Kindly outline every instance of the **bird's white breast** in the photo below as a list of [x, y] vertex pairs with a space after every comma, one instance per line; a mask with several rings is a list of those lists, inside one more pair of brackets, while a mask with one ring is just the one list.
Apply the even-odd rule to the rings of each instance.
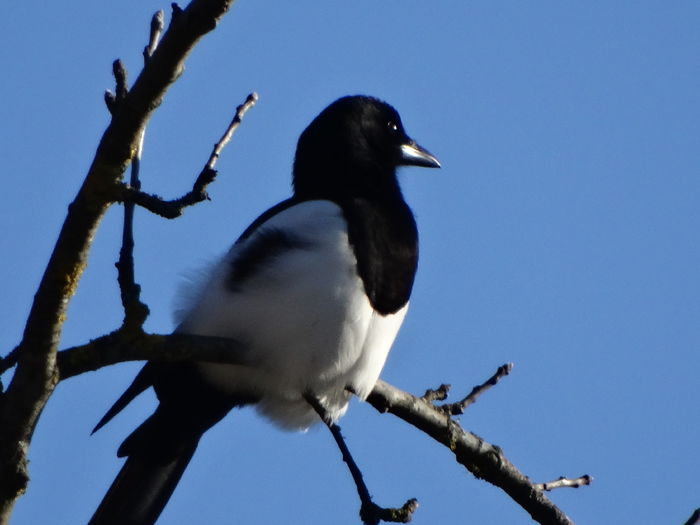
[[[258, 410], [285, 428], [306, 428], [318, 419], [302, 397], [308, 391], [321, 400], [332, 419], [338, 419], [346, 410], [348, 398], [346, 387], [351, 387], [362, 399], [367, 396], [377, 380], [406, 311], [406, 306], [394, 315], [382, 316], [375, 312], [366, 295], [362, 281], [357, 274], [355, 256], [348, 241], [347, 226], [340, 207], [329, 201], [319, 200], [297, 204], [275, 215], [243, 241], [236, 244], [215, 268], [211, 278], [194, 300], [178, 328], [180, 332], [233, 338], [242, 343], [254, 365], [246, 366], [201, 363], [200, 367], [206, 378], [218, 388], [237, 393], [259, 395]], [[291, 234], [299, 243], [267, 259], [240, 283], [229, 283], [231, 266], [265, 228]]]

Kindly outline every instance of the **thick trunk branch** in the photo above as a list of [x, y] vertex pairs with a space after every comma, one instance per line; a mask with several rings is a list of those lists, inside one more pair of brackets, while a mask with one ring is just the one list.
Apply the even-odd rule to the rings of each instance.
[[172, 23], [150, 61], [132, 87], [114, 110], [112, 121], [102, 137], [92, 164], [80, 190], [71, 205], [33, 302], [17, 355], [17, 364], [12, 381], [0, 399], [0, 525], [6, 525], [15, 502], [27, 486], [27, 451], [35, 424], [58, 379], [56, 355], [68, 303], [75, 291], [85, 266], [89, 249], [96, 230], [106, 210], [114, 201], [115, 190], [138, 145], [140, 134], [152, 112], [160, 103], [167, 89], [183, 71], [185, 59], [200, 38], [215, 27], [218, 21], [227, 11], [234, 0], [194, 0], [186, 10], [175, 9]]

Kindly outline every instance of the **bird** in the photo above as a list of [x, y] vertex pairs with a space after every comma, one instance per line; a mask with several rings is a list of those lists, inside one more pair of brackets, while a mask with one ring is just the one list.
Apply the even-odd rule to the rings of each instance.
[[127, 459], [88, 525], [151, 525], [156, 522], [192, 457], [203, 434], [234, 408], [253, 404], [259, 413], [283, 429], [303, 431], [321, 420], [309, 397], [318, 403], [327, 422], [335, 423], [346, 411], [352, 394], [364, 401], [376, 383], [407, 310], [418, 263], [418, 233], [413, 213], [404, 199], [396, 174], [399, 166], [441, 167], [437, 158], [407, 135], [398, 112], [388, 103], [371, 96], [359, 95], [341, 97], [323, 110], [299, 136], [292, 169], [292, 196], [260, 214], [212, 268], [180, 313], [175, 333], [224, 337], [235, 341], [243, 364], [203, 362], [147, 362], [130, 385], [92, 431], [100, 429], [140, 393], [153, 387], [159, 403], [154, 412], [123, 441], [116, 454]]

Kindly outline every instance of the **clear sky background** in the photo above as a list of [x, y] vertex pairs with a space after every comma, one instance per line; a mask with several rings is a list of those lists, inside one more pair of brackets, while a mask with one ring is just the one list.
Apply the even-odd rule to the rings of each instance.
[[[400, 111], [408, 133], [442, 160], [443, 170], [404, 169], [401, 178], [406, 197], [416, 213], [421, 237], [421, 258], [411, 309], [381, 377], [414, 394], [447, 382], [462, 396], [507, 361], [516, 363], [512, 374], [461, 417], [462, 426], [501, 446], [509, 459], [536, 482], [591, 473], [593, 486], [550, 493], [553, 500], [578, 523], [681, 524], [700, 503], [700, 410], [698, 380], [700, 333], [700, 3], [693, 1], [488, 2], [464, 1], [237, 1], [219, 28], [199, 45], [147, 130], [142, 177], [145, 190], [173, 198], [188, 190], [238, 103], [254, 89], [261, 97], [219, 162], [220, 176], [210, 188], [211, 199], [171, 222], [137, 211], [137, 277], [152, 311], [147, 330], [169, 333], [174, 294], [184, 275], [222, 253], [260, 211], [289, 195], [290, 168], [298, 134], [322, 108], [339, 96], [365, 92], [386, 99]], [[37, 285], [69, 204], [82, 180], [109, 118], [101, 96], [112, 85], [111, 61], [121, 57], [133, 80], [139, 70], [151, 15], [168, 1], [80, 2], [8, 2], [0, 19], [0, 156], [3, 162], [2, 224], [0, 351], [4, 354], [17, 344]], [[250, 410], [237, 411], [207, 434], [159, 524], [227, 523], [356, 524], [359, 505], [352, 481], [328, 432], [321, 427], [302, 434], [280, 432]], [[94, 437], [89, 431], [141, 367], [131, 362], [62, 382], [41, 417], [30, 453], [32, 481], [12, 520], [12, 524], [85, 524], [123, 462], [114, 456], [119, 443], [154, 407], [153, 395], [146, 395]], [[395, 418], [356, 401], [340, 424], [379, 505], [399, 505], [412, 496], [420, 501], [414, 524], [529, 524], [529, 516], [499, 490], [468, 474], [446, 449]], [[116, 328], [122, 319], [114, 268], [120, 242], [121, 208], [113, 207], [98, 231], [88, 268], [70, 309], [61, 347], [79, 344]]]

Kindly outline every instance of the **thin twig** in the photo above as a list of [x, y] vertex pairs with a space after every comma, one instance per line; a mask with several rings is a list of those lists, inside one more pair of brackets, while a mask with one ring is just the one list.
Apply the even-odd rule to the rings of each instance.
[[[141, 287], [135, 280], [134, 260], [133, 255], [135, 244], [133, 233], [133, 224], [135, 203], [128, 201], [124, 201], [124, 216], [122, 236], [122, 245], [120, 251], [119, 260], [115, 263], [118, 273], [117, 281], [119, 285], [121, 299], [124, 310], [124, 325], [141, 328], [150, 312], [147, 305], [140, 300]], [[158, 45], [164, 25], [164, 14], [161, 10], [153, 15], [150, 26], [149, 43], [144, 49], [144, 67], [147, 66]], [[138, 145], [131, 163], [129, 186], [139, 192], [141, 187], [140, 174], [140, 162], [142, 157], [145, 134], [145, 126], [140, 131]], [[117, 81], [117, 93], [119, 93], [119, 77], [115, 74]]]
[[578, 488], [582, 486], [586, 486], [591, 484], [593, 480], [593, 477], [589, 475], [584, 475], [574, 479], [564, 477], [560, 477], [556, 480], [548, 482], [534, 484], [534, 486], [537, 490], [550, 491], [559, 488], [569, 487], [570, 488]]
[[485, 382], [473, 388], [471, 392], [463, 399], [457, 403], [445, 404], [440, 406], [439, 408], [449, 415], [458, 415], [463, 414], [467, 407], [476, 402], [479, 396], [498, 383], [500, 379], [506, 376], [512, 371], [513, 363], [506, 363], [498, 368], [496, 372]]
[[[118, 273], [117, 280], [119, 285], [121, 299], [124, 310], [124, 324], [141, 327], [149, 314], [149, 309], [140, 299], [141, 287], [135, 281], [133, 252], [135, 244], [133, 234], [134, 202], [124, 202], [124, 216], [122, 236], [122, 245], [120, 251], [119, 259], [115, 264]], [[139, 178], [140, 162], [144, 136], [144, 130], [142, 130], [136, 154], [131, 164], [130, 186], [137, 191], [141, 185]]]
[[228, 127], [220, 139], [215, 145], [207, 163], [206, 168], [210, 170], [214, 169], [222, 150], [230, 141], [234, 133], [241, 123], [243, 117], [248, 110], [256, 104], [259, 98], [258, 94], [255, 91], [249, 94], [244, 103], [238, 106], [234, 116]]
[[250, 93], [244, 103], [238, 106], [231, 122], [220, 139], [215, 145], [212, 152], [194, 184], [192, 190], [180, 198], [172, 200], [165, 200], [158, 196], [140, 191], [127, 185], [121, 185], [119, 193], [114, 197], [118, 201], [125, 202], [129, 201], [167, 219], [173, 219], [181, 216], [185, 208], [209, 199], [206, 188], [215, 179], [217, 172], [214, 168], [222, 150], [230, 141], [234, 133], [241, 123], [244, 115], [257, 101], [259, 96], [255, 93]]

